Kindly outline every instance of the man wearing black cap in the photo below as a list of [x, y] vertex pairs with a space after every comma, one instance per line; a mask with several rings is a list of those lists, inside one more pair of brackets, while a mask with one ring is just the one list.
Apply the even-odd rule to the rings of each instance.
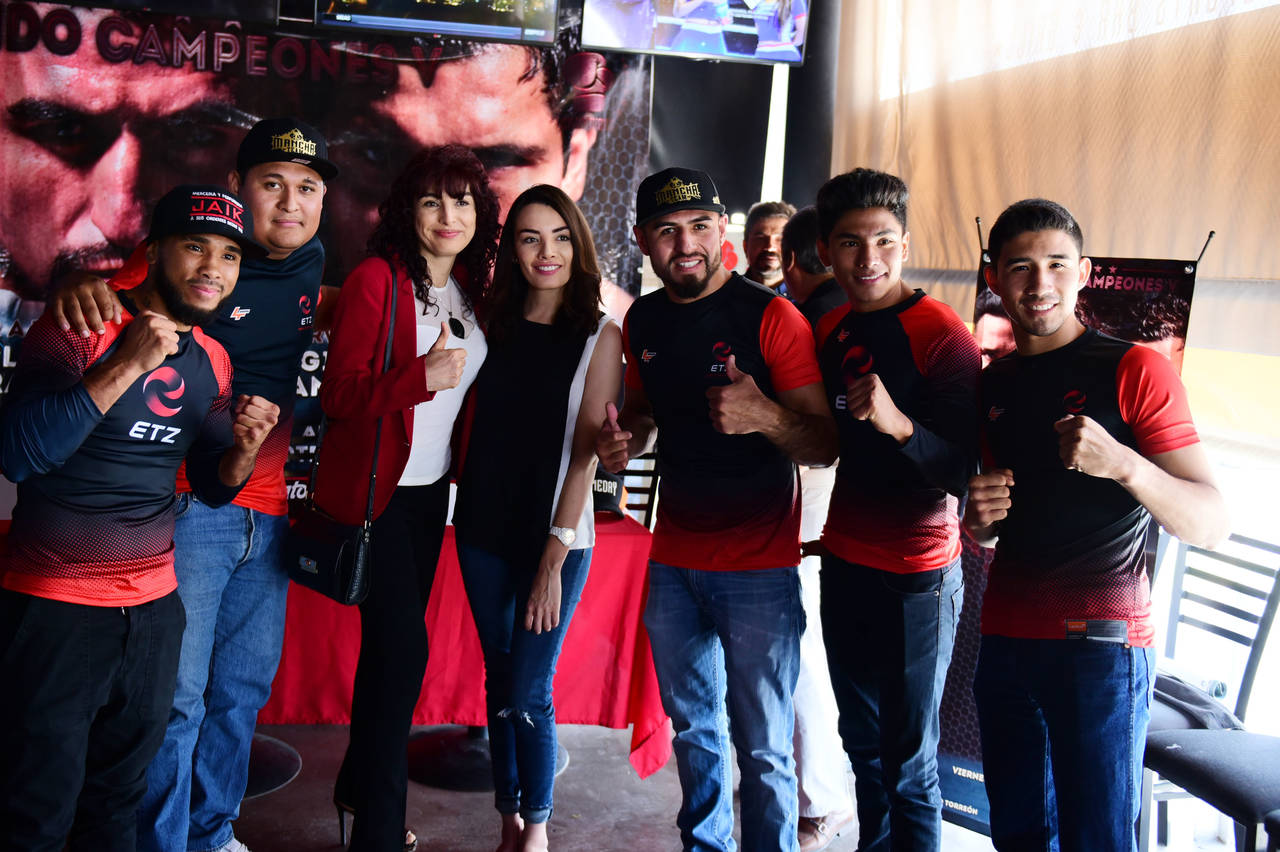
[[92, 339], [65, 331], [48, 315], [36, 322], [26, 337], [0, 422], [0, 464], [19, 491], [0, 579], [0, 678], [8, 690], [0, 708], [0, 829], [6, 848], [134, 850], [137, 806], [144, 792], [146, 768], [162, 739], [174, 688], [184, 615], [174, 570], [173, 515], [175, 473], [185, 461], [190, 486], [211, 506], [233, 499], [252, 471], [261, 444], [277, 421], [278, 407], [257, 395], [232, 400], [230, 363], [223, 348], [193, 327], [211, 317], [236, 286], [242, 257], [263, 253], [251, 236], [254, 218], [237, 197], [218, 187], [184, 186], [171, 191], [156, 206], [145, 248], [146, 278], [122, 294], [123, 320]]
[[[259, 121], [243, 139], [228, 183], [242, 195], [255, 220], [254, 236], [268, 249], [266, 258], [245, 260], [239, 289], [204, 328], [225, 347], [235, 368], [235, 391], [262, 395], [282, 407], [278, 426], [266, 440], [255, 472], [233, 504], [214, 509], [199, 499], [179, 476], [176, 539], [179, 589], [187, 614], [174, 706], [166, 738], [148, 773], [148, 791], [139, 814], [144, 828], [138, 847], [146, 852], [239, 849], [231, 827], [246, 785], [249, 750], [258, 712], [268, 697], [282, 646], [288, 578], [280, 554], [288, 524], [284, 472], [290, 438], [299, 359], [313, 338], [325, 252], [316, 236], [327, 182], [338, 170], [327, 158], [326, 141], [311, 126], [288, 117]], [[100, 332], [117, 307], [108, 287], [88, 285], [64, 294], [50, 306], [76, 327], [86, 324]]]
[[800, 505], [795, 464], [831, 464], [836, 454], [836, 433], [824, 398], [809, 325], [786, 299], [723, 268], [720, 257], [727, 221], [711, 177], [698, 170], [672, 168], [646, 178], [638, 188], [636, 241], [665, 287], [636, 301], [626, 317], [626, 398], [620, 416], [610, 403], [596, 447], [604, 468], [615, 472], [651, 445], [656, 431], [660, 487], [646, 616], [664, 707], [673, 721], [683, 801], [678, 821], [685, 849], [734, 849], [730, 736], [740, 759], [744, 848], [793, 851], [797, 841], [796, 786], [792, 756], [793, 702], [803, 621], [798, 581]]

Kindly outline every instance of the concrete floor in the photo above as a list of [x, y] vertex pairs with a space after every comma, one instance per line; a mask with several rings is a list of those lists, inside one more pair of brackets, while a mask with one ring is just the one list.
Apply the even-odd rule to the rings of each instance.
[[[626, 760], [630, 732], [568, 725], [559, 728], [561, 743], [569, 753], [569, 766], [557, 780], [556, 811], [550, 823], [552, 849], [560, 852], [676, 852], [681, 848], [674, 822], [681, 798], [674, 760], [648, 779], [640, 780]], [[245, 802], [235, 827], [237, 836], [255, 852], [290, 852], [339, 849], [336, 813], [331, 805], [332, 783], [347, 740], [346, 726], [263, 726], [259, 731], [286, 741], [299, 751], [303, 764], [299, 777], [282, 789]], [[498, 841], [498, 816], [492, 808], [492, 794], [441, 790], [410, 782], [407, 823], [419, 833], [421, 852], [492, 852]], [[944, 823], [943, 849], [964, 852], [992, 849], [989, 839]], [[834, 852], [852, 852], [856, 846], [856, 829], [849, 830], [828, 848]]]

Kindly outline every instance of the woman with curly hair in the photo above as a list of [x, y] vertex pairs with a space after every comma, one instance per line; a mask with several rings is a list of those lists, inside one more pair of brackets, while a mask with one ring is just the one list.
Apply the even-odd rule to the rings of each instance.
[[[487, 347], [474, 310], [492, 268], [498, 229], [498, 204], [479, 159], [465, 146], [427, 147], [411, 159], [379, 208], [379, 220], [368, 242], [368, 256], [346, 279], [337, 304], [320, 401], [329, 421], [317, 462], [315, 504], [344, 524], [364, 521], [375, 440], [378, 448], [369, 595], [361, 605], [361, 646], [354, 687], [350, 741], [333, 793], [343, 834], [347, 810], [355, 813], [350, 850], [354, 852], [399, 852], [416, 847], [416, 839], [405, 828], [408, 733], [427, 664], [428, 646], [424, 617], [443, 536], [448, 506], [451, 434], [464, 396], [486, 356]], [[389, 335], [390, 365], [382, 369]], [[397, 295], [392, 323], [392, 287]]]
[[[621, 384], [621, 332], [600, 310], [600, 278], [592, 236], [578, 208], [559, 188], [538, 184], [515, 199], [503, 229], [488, 305], [490, 353], [476, 381], [474, 414], [454, 518], [462, 575], [480, 639], [486, 667], [486, 703], [496, 807], [503, 823], [499, 852], [542, 852], [547, 849], [557, 748], [551, 684], [563, 639], [586, 580], [594, 534], [591, 485], [595, 468], [595, 441], [609, 401], [616, 399]], [[520, 421], [520, 441], [511, 441], [513, 419]]]

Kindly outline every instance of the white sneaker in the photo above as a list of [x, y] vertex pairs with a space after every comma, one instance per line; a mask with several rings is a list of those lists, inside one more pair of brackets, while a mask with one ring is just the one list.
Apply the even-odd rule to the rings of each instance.
[[247, 846], [233, 836], [227, 843], [217, 848], [214, 852], [250, 852]]

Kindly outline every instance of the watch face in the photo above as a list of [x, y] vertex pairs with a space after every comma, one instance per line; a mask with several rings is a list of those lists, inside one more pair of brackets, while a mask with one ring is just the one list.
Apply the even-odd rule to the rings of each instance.
[[572, 545], [576, 539], [576, 531], [572, 528], [562, 528], [558, 527], [553, 529], [553, 534], [567, 547]]

